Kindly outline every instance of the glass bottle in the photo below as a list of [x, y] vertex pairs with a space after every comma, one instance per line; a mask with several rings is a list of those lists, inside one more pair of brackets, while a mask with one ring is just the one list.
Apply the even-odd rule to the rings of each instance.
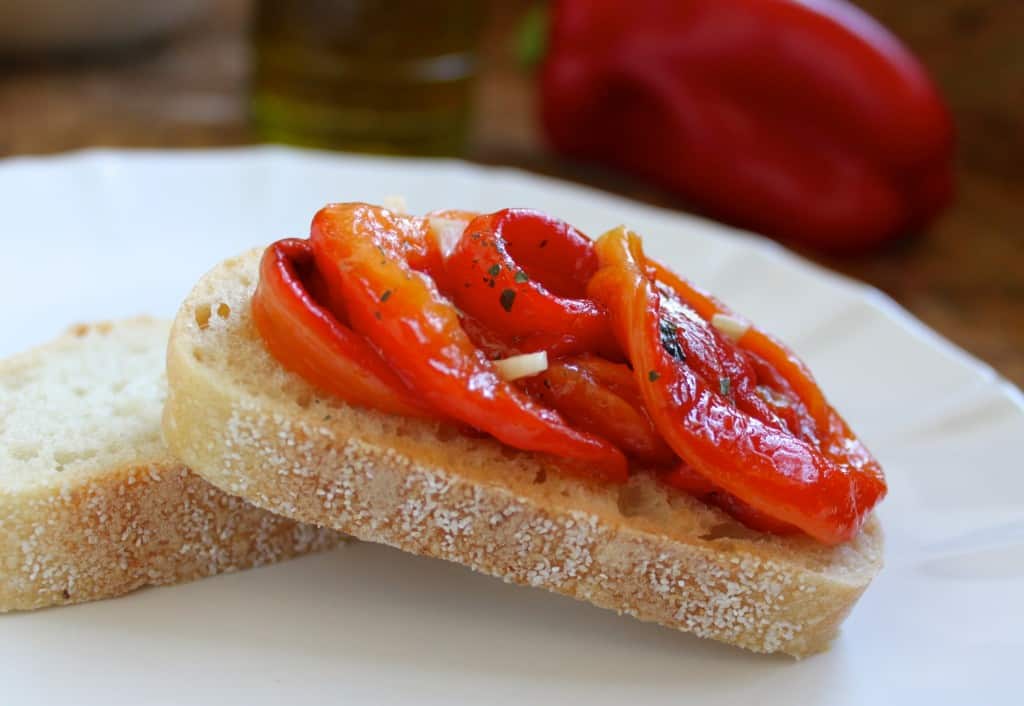
[[263, 139], [307, 146], [358, 151], [428, 155], [458, 155], [464, 148], [470, 117], [472, 79], [476, 70], [476, 44], [486, 4], [473, 0], [257, 0], [252, 27], [253, 66], [250, 100], [251, 115], [258, 135]]

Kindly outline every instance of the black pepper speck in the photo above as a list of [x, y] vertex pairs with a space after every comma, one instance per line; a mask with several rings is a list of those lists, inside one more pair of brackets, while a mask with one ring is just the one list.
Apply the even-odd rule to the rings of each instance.
[[511, 289], [506, 289], [501, 292], [499, 299], [502, 308], [507, 312], [511, 312], [516, 296], [516, 292]]

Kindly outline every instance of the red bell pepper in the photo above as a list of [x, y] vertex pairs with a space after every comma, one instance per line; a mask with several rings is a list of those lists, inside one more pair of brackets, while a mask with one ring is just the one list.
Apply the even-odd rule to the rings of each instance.
[[654, 180], [717, 218], [770, 235], [830, 250], [861, 249], [925, 226], [952, 198], [953, 127], [947, 109], [922, 66], [895, 37], [860, 10], [839, 0], [561, 0], [554, 3], [541, 85], [543, 124], [552, 147], [567, 155], [613, 165]]

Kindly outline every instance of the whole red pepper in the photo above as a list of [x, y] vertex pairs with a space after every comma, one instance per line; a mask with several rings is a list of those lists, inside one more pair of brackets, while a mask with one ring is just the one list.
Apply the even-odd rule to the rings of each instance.
[[861, 11], [839, 0], [559, 0], [553, 4], [548, 49], [542, 73], [542, 119], [549, 141], [560, 153], [610, 164], [657, 181], [716, 217], [766, 234], [830, 250], [861, 249], [925, 226], [952, 198], [953, 127], [948, 111], [923, 68], [895, 37]]

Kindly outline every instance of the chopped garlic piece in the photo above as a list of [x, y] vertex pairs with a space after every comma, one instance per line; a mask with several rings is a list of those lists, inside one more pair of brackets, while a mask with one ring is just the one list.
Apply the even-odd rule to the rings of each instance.
[[436, 217], [432, 217], [427, 220], [431, 230], [437, 239], [442, 256], [447, 258], [461, 237], [467, 224], [466, 221]]
[[506, 381], [514, 380], [539, 374], [547, 369], [548, 363], [546, 350], [538, 352], [518, 355], [501, 360], [493, 361], [498, 373]]
[[382, 204], [384, 208], [398, 214], [407, 215], [408, 213], [407, 203], [405, 197], [400, 195], [391, 195], [384, 197]]
[[711, 325], [722, 334], [734, 341], [737, 341], [746, 333], [750, 326], [748, 323], [736, 317], [722, 314], [714, 314], [711, 320]]

